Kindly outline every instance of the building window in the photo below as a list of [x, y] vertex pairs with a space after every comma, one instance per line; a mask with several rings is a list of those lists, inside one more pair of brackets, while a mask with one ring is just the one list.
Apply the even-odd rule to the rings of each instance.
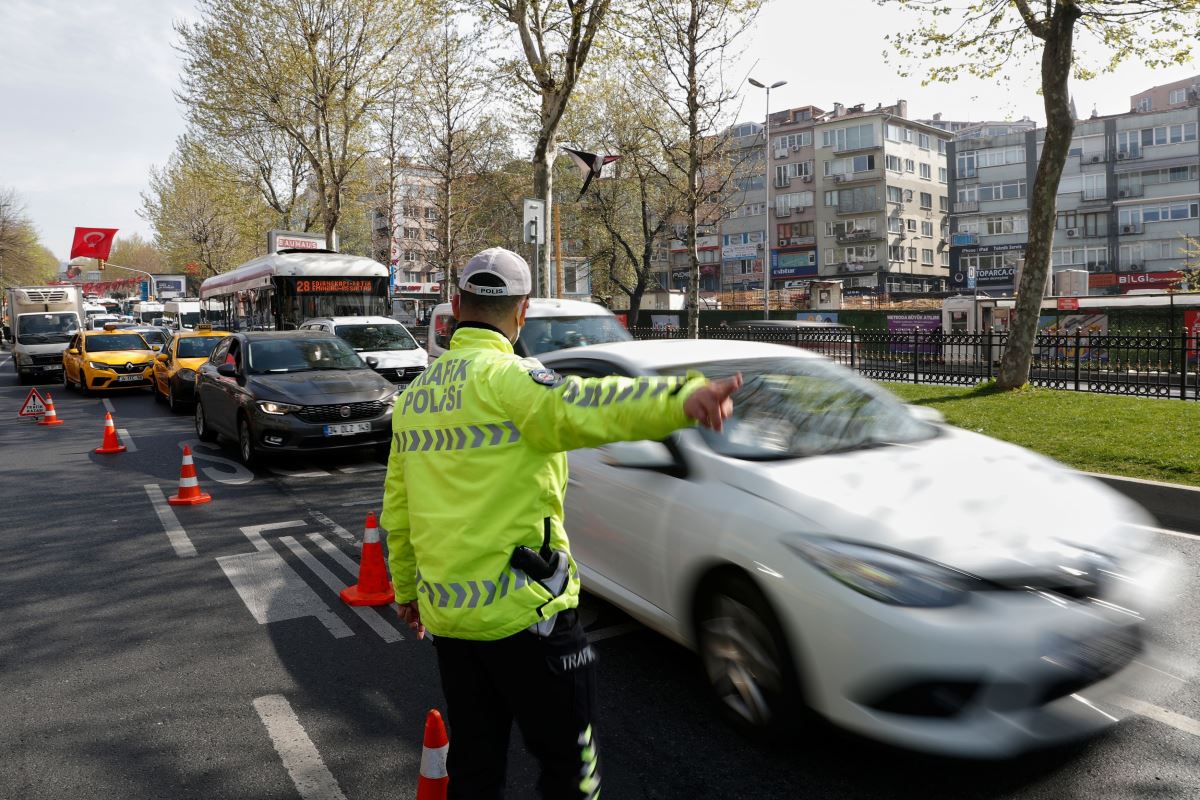
[[921, 235], [928, 237], [933, 237], [933, 223], [930, 221], [921, 221]]
[[889, 257], [889, 261], [896, 262], [902, 262], [904, 259], [904, 248], [899, 245], [893, 245], [888, 247]]
[[438, 235], [436, 231], [430, 230], [425, 230], [425, 237], [426, 241], [434, 242], [438, 242]]
[[414, 240], [420, 238], [420, 229], [412, 227], [404, 227], [402, 235], [404, 239]]
[[915, 161], [912, 159], [905, 159], [904, 164], [905, 172], [910, 173], [915, 173]]
[[827, 177], [835, 175], [844, 175], [869, 171], [875, 169], [875, 155], [863, 155], [845, 158], [829, 160], [824, 162], [824, 175]]
[[913, 247], [907, 247], [907, 260], [912, 261], [916, 261], [917, 255], [917, 248]]
[[934, 253], [934, 249], [921, 249], [921, 261], [922, 265], [929, 266], [933, 266]]
[[949, 202], [947, 196], [939, 196], [939, 210], [944, 213], [947, 213], [949, 210]]
[[904, 130], [901, 126], [888, 123], [885, 128], [885, 136], [889, 141], [898, 142], [904, 141]]
[[892, 155], [885, 155], [886, 165], [886, 169], [896, 172], [902, 172], [902, 161], [898, 156]]
[[919, 174], [921, 179], [928, 180], [932, 180], [932, 169], [930, 164], [924, 163], [919, 164]]
[[1184, 88], [1170, 90], [1168, 104], [1181, 104], [1186, 102], [1187, 92]]
[[905, 220], [906, 227], [908, 231], [913, 232], [917, 232], [917, 220], [909, 218]]
[[948, 172], [947, 168], [943, 167], [938, 167], [938, 178], [939, 182], [945, 184], [948, 180]]
[[887, 228], [890, 233], [898, 234], [903, 232], [903, 220], [898, 217], [892, 217], [890, 215], [887, 219]]
[[901, 188], [897, 186], [887, 186], [886, 188], [887, 198], [888, 202], [897, 203], [903, 203], [903, 193]]
[[1000, 215], [984, 217], [981, 234], [989, 236], [1027, 233], [1027, 218], [1022, 213], [1013, 215]]
[[931, 141], [929, 134], [919, 133], [918, 136], [918, 145], [920, 149], [929, 150]]
[[872, 124], [861, 125], [822, 131], [822, 147], [832, 147], [835, 151], [861, 149], [874, 146], [875, 142], [873, 133], [874, 129]]
[[1144, 113], [1152, 110], [1152, 99], [1149, 97], [1144, 97], [1137, 102], [1136, 111]]
[[928, 192], [920, 192], [920, 207], [923, 209], [932, 210], [932, 194]]
[[438, 217], [437, 209], [428, 207], [424, 209], [424, 219], [428, 221], [436, 221]]

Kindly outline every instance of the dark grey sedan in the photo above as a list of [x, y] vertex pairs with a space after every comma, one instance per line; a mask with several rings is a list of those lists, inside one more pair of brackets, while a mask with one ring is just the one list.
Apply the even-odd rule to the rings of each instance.
[[391, 414], [397, 393], [396, 387], [371, 369], [346, 343], [332, 334], [307, 330], [283, 332], [241, 332], [221, 340], [196, 374], [195, 434], [201, 441], [215, 441], [220, 434], [236, 440], [241, 461], [249, 466], [272, 452], [294, 452], [370, 446], [386, 447], [390, 440]]

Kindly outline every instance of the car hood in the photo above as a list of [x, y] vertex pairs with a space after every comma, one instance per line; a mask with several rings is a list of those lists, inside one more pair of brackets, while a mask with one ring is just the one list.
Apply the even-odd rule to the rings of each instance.
[[131, 351], [103, 351], [94, 353], [88, 352], [85, 356], [87, 360], [109, 364], [140, 363], [154, 360], [157, 353], [152, 350], [133, 350]]
[[419, 366], [426, 366], [428, 362], [428, 354], [421, 348], [409, 350], [360, 351], [356, 353], [365, 361], [369, 356], [378, 360], [377, 367], [381, 369], [389, 369]]
[[1145, 550], [1149, 535], [1128, 526], [1153, 522], [1140, 508], [1103, 484], [1020, 447], [952, 428], [943, 428], [939, 437], [910, 445], [897, 445], [781, 462], [728, 462], [727, 483], [794, 511], [801, 517], [797, 533], [833, 536], [906, 552], [985, 577], [1000, 579], [1057, 570], [1063, 565], [1063, 542], [1117, 557]]
[[175, 363], [179, 369], [189, 369], [196, 371], [209, 360], [208, 357], [198, 357], [196, 358], [186, 358], [176, 359]]
[[275, 400], [303, 405], [316, 405], [361, 402], [383, 399], [395, 391], [395, 387], [371, 370], [365, 369], [315, 371], [251, 376], [252, 391], [258, 399]]

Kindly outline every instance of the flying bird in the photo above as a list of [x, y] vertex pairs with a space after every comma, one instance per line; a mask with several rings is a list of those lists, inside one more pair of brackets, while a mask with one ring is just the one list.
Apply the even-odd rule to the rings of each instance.
[[584, 181], [579, 197], [580, 200], [586, 192], [593, 178], [601, 174], [604, 167], [620, 158], [620, 155], [606, 155], [590, 153], [563, 147], [561, 149], [567, 153], [575, 163]]

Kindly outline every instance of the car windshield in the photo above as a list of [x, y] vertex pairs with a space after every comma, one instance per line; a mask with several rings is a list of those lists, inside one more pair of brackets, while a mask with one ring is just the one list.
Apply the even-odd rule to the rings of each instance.
[[734, 412], [720, 435], [702, 427], [701, 434], [715, 452], [725, 456], [750, 460], [790, 459], [867, 447], [916, 442], [936, 436], [938, 428], [914, 418], [900, 402], [855, 374], [822, 360], [783, 357], [691, 365], [663, 371], [674, 375], [693, 368], [711, 379], [725, 378], [741, 371], [745, 385], [733, 396]]
[[162, 331], [154, 329], [150, 330], [139, 330], [138, 333], [149, 343], [153, 345], [162, 345], [166, 343], [168, 338]]
[[78, 318], [72, 313], [40, 313], [18, 315], [18, 341], [22, 344], [41, 344], [66, 342], [79, 328]]
[[527, 318], [518, 341], [523, 347], [526, 355], [534, 355], [567, 348], [614, 342], [629, 341], [632, 337], [614, 316], [605, 315], [595, 316]]
[[291, 338], [280, 338], [250, 342], [249, 348], [249, 371], [253, 373], [285, 373], [318, 370], [345, 370], [366, 368], [365, 364], [344, 341], [334, 338], [307, 339]]
[[147, 350], [151, 349], [142, 336], [136, 333], [114, 333], [89, 336], [86, 340], [86, 348], [88, 352], [122, 351], [131, 350]]
[[366, 352], [396, 350], [417, 350], [417, 344], [405, 327], [399, 324], [347, 324], [335, 326], [335, 333], [349, 344], [355, 351]]
[[217, 343], [222, 338], [218, 336], [197, 336], [179, 339], [176, 357], [181, 359], [192, 358], [208, 358]]

